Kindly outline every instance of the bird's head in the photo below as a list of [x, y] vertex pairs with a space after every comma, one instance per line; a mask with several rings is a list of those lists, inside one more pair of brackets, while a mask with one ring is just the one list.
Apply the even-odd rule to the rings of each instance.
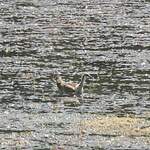
[[51, 76], [51, 80], [54, 82], [62, 82], [62, 79], [59, 72], [57, 71], [56, 71], [52, 73]]
[[85, 73], [84, 72], [83, 77], [93, 78], [89, 73]]

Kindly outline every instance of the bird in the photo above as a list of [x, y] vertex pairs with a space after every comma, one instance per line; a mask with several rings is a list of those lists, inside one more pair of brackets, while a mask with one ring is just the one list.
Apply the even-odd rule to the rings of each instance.
[[83, 93], [83, 88], [85, 81], [87, 77], [92, 77], [92, 76], [86, 73], [82, 75], [81, 80], [79, 83], [67, 82], [65, 82], [59, 74], [58, 74], [54, 76], [53, 77], [53, 82], [54, 80], [61, 94], [62, 95], [66, 94], [72, 96], [76, 95], [77, 96], [81, 96]]

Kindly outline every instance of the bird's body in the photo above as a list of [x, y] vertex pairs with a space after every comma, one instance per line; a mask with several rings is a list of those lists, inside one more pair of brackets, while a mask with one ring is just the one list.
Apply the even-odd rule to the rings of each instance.
[[62, 80], [61, 76], [57, 75], [55, 78], [56, 83], [59, 90], [61, 94], [75, 95], [79, 96], [83, 94], [83, 89], [84, 83], [86, 79], [87, 76], [91, 76], [87, 74], [83, 74], [85, 75], [82, 75], [81, 81], [79, 83], [67, 82], [66, 82]]

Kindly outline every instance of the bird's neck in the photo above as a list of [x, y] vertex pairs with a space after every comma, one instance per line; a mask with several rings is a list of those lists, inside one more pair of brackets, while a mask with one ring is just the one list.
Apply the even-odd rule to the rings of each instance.
[[64, 84], [64, 82], [61, 77], [58, 77], [56, 81], [58, 85], [59, 84]]
[[83, 75], [79, 84], [80, 87], [83, 87], [84, 83], [86, 79], [86, 77], [87, 76]]

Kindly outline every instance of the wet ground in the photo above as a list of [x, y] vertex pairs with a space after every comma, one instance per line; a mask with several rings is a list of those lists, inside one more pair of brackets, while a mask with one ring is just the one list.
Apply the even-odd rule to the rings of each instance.
[[[64, 0], [4, 0], [0, 2], [0, 88], [0, 149], [11, 149], [15, 148], [26, 149], [79, 149], [83, 150], [102, 149], [150, 149], [150, 48], [150, 2], [142, 0], [104, 0], [78, 0], [74, 1]], [[83, 73], [87, 73], [91, 74], [93, 78], [87, 79], [85, 87], [84, 98], [82, 99], [75, 97], [61, 97], [58, 93], [56, 85], [50, 79], [51, 73], [57, 70], [62, 74], [63, 79], [67, 81], [71, 80], [78, 82]], [[106, 120], [106, 127], [109, 127], [107, 122], [114, 124], [116, 118], [118, 122], [122, 122], [122, 118], [131, 116], [136, 119], [141, 119], [135, 128], [138, 128], [137, 134], [126, 134], [125, 128], [117, 129], [107, 132], [107, 128], [103, 131], [99, 131], [101, 128], [95, 132], [88, 130], [87, 124], [83, 125], [83, 121], [89, 120], [95, 123], [95, 115], [105, 122], [105, 118], [112, 117], [113, 119]], [[97, 121], [96, 125], [92, 124], [92, 127], [96, 129], [97, 124], [102, 122]], [[138, 133], [138, 131], [143, 128], [147, 130]], [[128, 123], [124, 123], [121, 127], [125, 125]]]

